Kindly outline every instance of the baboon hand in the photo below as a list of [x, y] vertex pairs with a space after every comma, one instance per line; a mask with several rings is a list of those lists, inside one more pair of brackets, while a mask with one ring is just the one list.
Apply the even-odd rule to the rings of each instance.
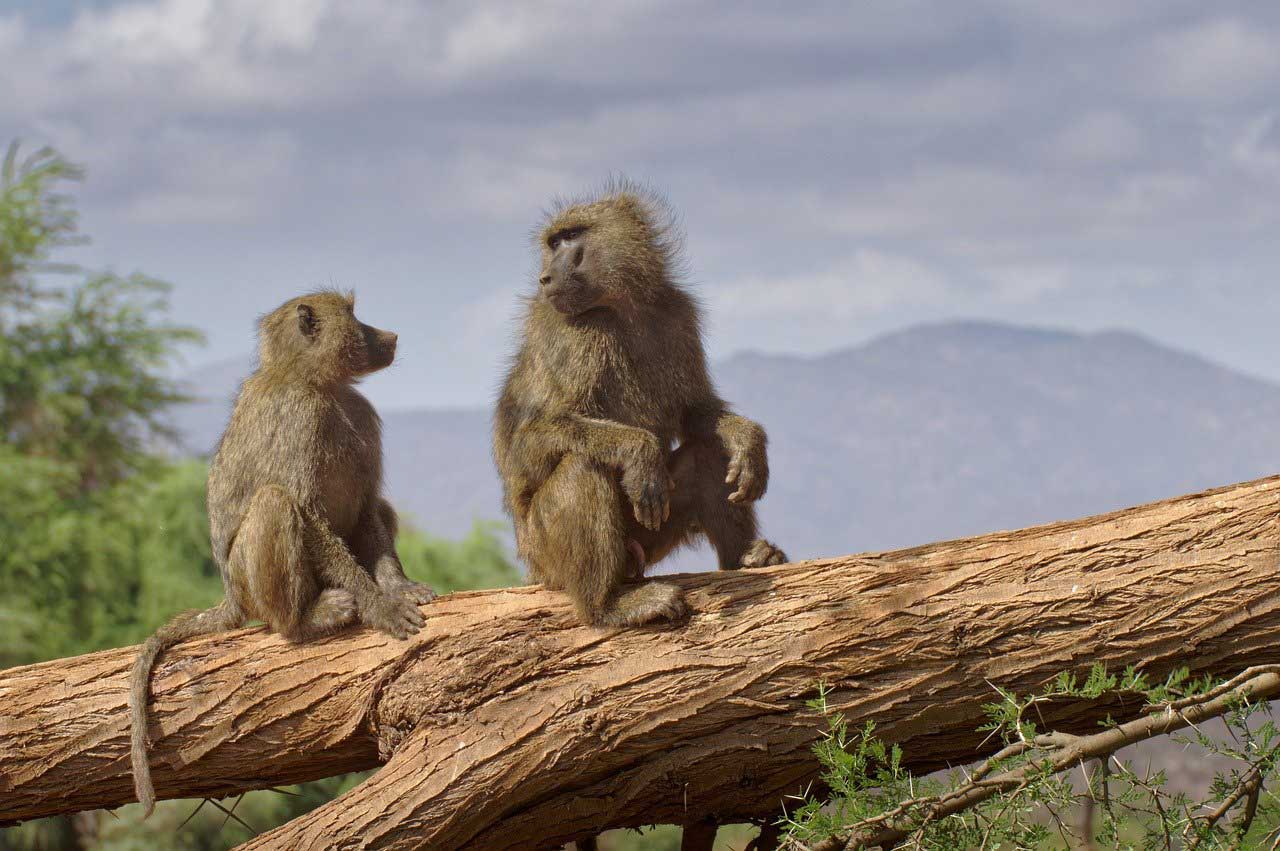
[[767, 487], [769, 474], [768, 465], [763, 452], [757, 448], [734, 448], [729, 462], [725, 484], [736, 488], [727, 498], [731, 503], [742, 504], [757, 501], [762, 497]]
[[670, 493], [673, 483], [655, 439], [651, 445], [645, 443], [645, 450], [625, 468], [622, 478], [622, 487], [632, 505], [637, 522], [651, 530], [657, 530], [670, 514]]
[[421, 605], [432, 602], [437, 596], [433, 589], [427, 585], [409, 579], [404, 573], [403, 568], [398, 559], [392, 556], [384, 555], [377, 560], [374, 573], [376, 583], [385, 593], [403, 595], [416, 604]]
[[364, 605], [360, 614], [363, 623], [399, 639], [405, 639], [417, 633], [425, 623], [425, 617], [418, 607], [417, 603], [407, 595], [396, 591], [380, 593], [373, 597]]

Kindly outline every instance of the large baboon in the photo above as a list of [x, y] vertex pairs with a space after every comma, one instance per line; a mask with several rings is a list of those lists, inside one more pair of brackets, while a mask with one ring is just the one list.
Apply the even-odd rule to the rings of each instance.
[[382, 463], [380, 420], [370, 403], [352, 386], [358, 378], [388, 366], [394, 358], [397, 335], [365, 325], [355, 318], [353, 296], [321, 291], [290, 300], [259, 321], [259, 367], [244, 383], [209, 470], [207, 493], [213, 556], [220, 569], [226, 598], [211, 610], [181, 613], [147, 641], [136, 660], [131, 681], [132, 758], [137, 796], [149, 816], [155, 803], [147, 756], [146, 707], [150, 672], [161, 651], [193, 636], [232, 629], [258, 619], [293, 642], [317, 637], [359, 621], [402, 639], [416, 632], [425, 622], [418, 605], [434, 598], [432, 590], [406, 578], [395, 550], [396, 514], [381, 495]]
[[782, 551], [758, 536], [754, 502], [764, 494], [768, 478], [765, 432], [759, 425], [732, 412], [716, 393], [708, 374], [696, 301], [675, 281], [679, 242], [668, 207], [654, 195], [625, 183], [612, 185], [596, 199], [563, 205], [551, 214], [540, 235], [541, 267], [537, 293], [529, 300], [522, 343], [501, 392], [494, 423], [495, 460], [504, 484], [506, 509], [513, 515], [518, 549], [534, 580], [569, 593], [583, 622], [605, 625], [630, 625], [683, 616], [687, 610], [680, 587], [666, 583], [638, 583], [646, 568], [701, 533], [716, 549], [721, 570], [785, 562]]

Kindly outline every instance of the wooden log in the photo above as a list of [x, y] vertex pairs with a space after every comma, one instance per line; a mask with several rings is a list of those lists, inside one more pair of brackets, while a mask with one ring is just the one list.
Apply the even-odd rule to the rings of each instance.
[[[156, 671], [152, 720], [156, 787], [161, 798], [221, 794], [387, 764], [371, 779], [328, 805], [245, 844], [249, 848], [550, 848], [609, 828], [658, 823], [725, 823], [772, 816], [816, 775], [810, 747], [826, 723], [808, 705], [822, 682], [830, 687], [829, 703], [856, 723], [873, 718], [884, 738], [904, 744], [910, 764], [921, 769], [971, 761], [983, 751], [978, 726], [995, 684], [1026, 692], [1066, 669], [1138, 665], [1158, 676], [1180, 665], [1219, 675], [1280, 658], [1280, 480], [1269, 479], [1093, 518], [888, 553], [826, 559], [766, 569], [679, 577], [697, 614], [686, 624], [625, 630], [583, 628], [563, 596], [532, 587], [451, 595], [428, 606], [428, 628], [406, 643], [361, 630], [299, 647], [255, 629], [195, 641], [168, 653]], [[131, 648], [0, 672], [0, 822], [131, 801], [125, 698]], [[1119, 718], [1140, 708], [1112, 703], [1059, 705], [1045, 721], [1064, 729], [1089, 729], [1107, 712]]]

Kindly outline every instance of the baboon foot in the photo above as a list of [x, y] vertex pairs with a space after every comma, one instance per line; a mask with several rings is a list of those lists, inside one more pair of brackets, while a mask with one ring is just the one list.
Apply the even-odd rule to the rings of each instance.
[[311, 632], [332, 632], [355, 622], [359, 614], [354, 597], [350, 592], [344, 589], [330, 588], [322, 591], [309, 613], [307, 627]]
[[360, 618], [367, 625], [401, 640], [406, 639], [417, 633], [426, 622], [426, 617], [412, 600], [396, 591], [381, 593], [370, 600], [360, 612]]
[[757, 539], [751, 543], [742, 557], [740, 565], [743, 568], [752, 568], [772, 566], [787, 563], [788, 559], [785, 553], [771, 542], [765, 539]]
[[663, 619], [677, 621], [687, 617], [690, 611], [685, 599], [683, 589], [675, 585], [657, 582], [651, 582], [625, 588], [617, 596], [610, 608], [601, 619], [602, 624], [612, 626], [635, 626]]

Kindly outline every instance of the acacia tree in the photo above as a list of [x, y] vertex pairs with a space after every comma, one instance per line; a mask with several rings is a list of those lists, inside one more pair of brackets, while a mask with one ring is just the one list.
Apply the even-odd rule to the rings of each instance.
[[19, 160], [20, 145], [16, 140], [9, 145], [0, 167], [0, 330], [4, 330], [6, 318], [13, 312], [28, 309], [48, 293], [40, 284], [38, 276], [41, 272], [70, 271], [69, 267], [51, 263], [51, 255], [55, 249], [83, 241], [77, 231], [77, 216], [72, 197], [55, 189], [60, 182], [81, 180], [83, 171], [47, 146]]
[[[71, 197], [59, 190], [66, 182], [80, 180], [84, 172], [47, 147], [21, 160], [17, 143], [10, 146], [0, 169], [0, 350], [0, 435], [13, 452], [28, 458], [53, 459], [74, 469], [75, 489], [83, 495], [114, 484], [152, 462], [155, 439], [170, 434], [161, 417], [169, 406], [186, 398], [168, 370], [182, 345], [202, 340], [195, 329], [165, 322], [170, 285], [141, 274], [121, 276], [108, 272], [85, 272], [72, 265], [53, 262], [54, 251], [83, 241]], [[67, 288], [50, 282], [51, 273], [81, 275], [80, 280]]]

